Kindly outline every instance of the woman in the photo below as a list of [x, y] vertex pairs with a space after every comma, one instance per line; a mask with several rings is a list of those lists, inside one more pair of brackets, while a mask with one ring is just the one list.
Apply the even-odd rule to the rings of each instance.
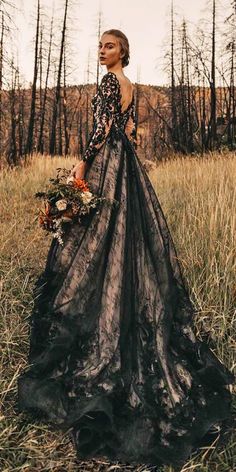
[[193, 324], [195, 311], [184, 283], [174, 244], [159, 202], [149, 179], [136, 153], [136, 124], [133, 86], [123, 73], [123, 68], [129, 63], [129, 45], [126, 36], [120, 30], [110, 30], [103, 33], [99, 44], [101, 64], [106, 65], [107, 71], [93, 100], [94, 127], [82, 160], [73, 168], [72, 177], [88, 179], [92, 191], [107, 198], [119, 200], [119, 206], [103, 205], [99, 213], [94, 213], [84, 225], [75, 224], [69, 232], [63, 248], [53, 239], [45, 269], [38, 280], [35, 289], [35, 305], [31, 320], [31, 333], [29, 357], [30, 367], [20, 376], [18, 385], [19, 408], [46, 420], [64, 430], [69, 430], [80, 458], [106, 457], [130, 463], [169, 464], [180, 467], [209, 434], [212, 427], [230, 416], [231, 397], [228, 386], [234, 379], [232, 374], [216, 357], [206, 344], [195, 337]]

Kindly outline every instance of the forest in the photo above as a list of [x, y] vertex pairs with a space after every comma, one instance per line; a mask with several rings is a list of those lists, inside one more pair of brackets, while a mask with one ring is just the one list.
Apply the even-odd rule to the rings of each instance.
[[[45, 266], [52, 240], [38, 225], [40, 206], [35, 194], [44, 190], [58, 169], [65, 168], [71, 170], [85, 150], [92, 127], [91, 100], [100, 83], [102, 73], [96, 51], [89, 55], [83, 84], [71, 80], [75, 54], [72, 44], [72, 37], [75, 32], [75, 6], [77, 18], [81, 15], [77, 0], [58, 0], [60, 13], [46, 9], [44, 0], [33, 0], [31, 4], [33, 36], [30, 46], [34, 59], [31, 82], [27, 83], [18, 61], [18, 53], [21, 45], [17, 40], [15, 18], [24, 2], [20, 0], [0, 0], [0, 353], [0, 472], [158, 472], [155, 466], [112, 463], [105, 458], [86, 460], [76, 455], [73, 443], [67, 434], [40, 420], [35, 420], [17, 410], [17, 383], [19, 375], [27, 365], [30, 339], [30, 319], [35, 300], [34, 287]], [[152, 183], [175, 243], [184, 278], [197, 311], [194, 320], [197, 336], [206, 341], [217, 356], [232, 372], [235, 368], [236, 274], [236, 162], [235, 158], [236, 136], [236, 61], [236, 0], [206, 0], [205, 16], [195, 25], [179, 14], [177, 0], [169, 3], [164, 43], [161, 51], [167, 82], [159, 85], [142, 84], [138, 73], [134, 83], [135, 89], [137, 152], [147, 173], [144, 177]], [[236, 456], [235, 416], [225, 424], [209, 446], [200, 447], [178, 472], [235, 472]], [[95, 19], [93, 40], [96, 45], [104, 28], [102, 8]], [[171, 466], [165, 466], [160, 472], [175, 472]], [[141, 2], [141, 11], [145, 14], [146, 2]], [[235, 411], [235, 394], [233, 400], [233, 416]], [[83, 259], [79, 258], [78, 265], [83, 265]], [[231, 391], [235, 393], [235, 386], [230, 386]]]
[[[224, 149], [235, 150], [236, 121], [235, 114], [235, 51], [236, 29], [236, 1], [232, 0], [222, 12], [222, 6], [215, 0], [211, 0], [207, 7], [207, 18], [198, 25], [189, 24], [186, 19], [175, 12], [175, 6], [172, 0], [169, 17], [169, 29], [163, 54], [163, 59], [169, 83], [164, 86], [154, 86], [142, 84], [138, 80], [134, 83], [137, 124], [138, 147], [141, 158], [157, 161], [172, 151], [183, 154], [202, 153]], [[96, 83], [67, 84], [71, 60], [70, 39], [72, 0], [65, 0], [59, 26], [54, 12], [50, 19], [44, 11], [40, 0], [35, 3], [34, 22], [35, 35], [32, 46], [34, 50], [34, 64], [32, 80], [29, 87], [24, 83], [16, 58], [8, 53], [8, 44], [14, 34], [14, 23], [12, 19], [13, 3], [3, 0], [1, 4], [0, 35], [0, 145], [1, 165], [16, 166], [27, 154], [37, 153], [49, 155], [66, 155], [82, 156], [92, 127], [91, 99], [96, 91], [101, 80], [98, 57], [93, 58], [96, 70]], [[102, 30], [102, 11], [99, 11], [95, 34], [99, 40]], [[88, 73], [91, 65], [88, 60]]]

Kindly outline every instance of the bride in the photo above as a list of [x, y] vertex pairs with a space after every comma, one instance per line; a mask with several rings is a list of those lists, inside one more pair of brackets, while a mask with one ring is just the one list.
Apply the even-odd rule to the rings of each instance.
[[86, 178], [92, 191], [100, 196], [118, 200], [119, 204], [116, 208], [104, 205], [82, 225], [75, 223], [68, 232], [63, 247], [54, 239], [49, 250], [45, 267], [35, 285], [34, 307], [30, 322], [31, 327], [28, 366], [18, 379], [18, 408], [69, 433], [80, 458], [95, 458], [103, 456], [133, 464], [142, 463], [158, 465], [165, 464], [181, 466], [204, 441], [211, 442], [213, 427], [219, 425], [231, 415], [231, 397], [228, 385], [234, 381], [233, 375], [220, 361], [206, 343], [196, 337], [194, 322], [195, 310], [184, 281], [173, 240], [157, 196], [137, 153], [134, 87], [122, 70], [129, 64], [129, 41], [121, 30], [113, 29], [103, 32], [99, 44], [100, 62], [107, 70], [91, 103], [94, 120], [93, 128], [82, 159], [71, 171], [71, 178]]

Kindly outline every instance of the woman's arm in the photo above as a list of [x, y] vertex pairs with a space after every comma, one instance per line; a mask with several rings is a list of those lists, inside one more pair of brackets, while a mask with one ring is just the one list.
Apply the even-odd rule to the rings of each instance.
[[94, 125], [94, 131], [91, 135], [81, 161], [73, 168], [71, 175], [77, 178], [83, 179], [86, 172], [92, 163], [99, 150], [105, 142], [112, 125], [115, 111], [116, 110], [119, 91], [117, 82], [114, 77], [114, 75], [109, 72], [103, 76], [99, 89], [100, 97], [100, 102], [97, 106]]
[[103, 78], [100, 85], [101, 101], [96, 112], [95, 126], [95, 130], [90, 139], [82, 159], [85, 162], [91, 164], [98, 151], [102, 146], [106, 140], [112, 124], [114, 117], [115, 112], [117, 108], [117, 102], [119, 90], [118, 87], [117, 82], [114, 77], [114, 75], [108, 72]]

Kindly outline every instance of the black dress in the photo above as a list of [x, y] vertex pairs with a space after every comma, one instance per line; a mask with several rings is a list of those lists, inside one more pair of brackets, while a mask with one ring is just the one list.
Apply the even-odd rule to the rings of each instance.
[[83, 159], [90, 163], [86, 176], [92, 191], [107, 198], [119, 200], [119, 206], [104, 205], [80, 224], [73, 225], [66, 234], [64, 246], [53, 239], [49, 250], [45, 269], [36, 282], [34, 309], [30, 318], [31, 334], [27, 368], [18, 379], [18, 411], [27, 411], [35, 417], [42, 419], [69, 433], [81, 459], [105, 456], [111, 460], [134, 463], [182, 465], [196, 448], [212, 426], [231, 416], [231, 395], [228, 386], [235, 378], [218, 359], [206, 343], [196, 338], [194, 323], [195, 310], [185, 286], [173, 241], [159, 202], [151, 183], [136, 153], [135, 130], [135, 97], [125, 111], [121, 111], [120, 85], [115, 73], [109, 72], [104, 75], [97, 93], [92, 100], [94, 126]]

